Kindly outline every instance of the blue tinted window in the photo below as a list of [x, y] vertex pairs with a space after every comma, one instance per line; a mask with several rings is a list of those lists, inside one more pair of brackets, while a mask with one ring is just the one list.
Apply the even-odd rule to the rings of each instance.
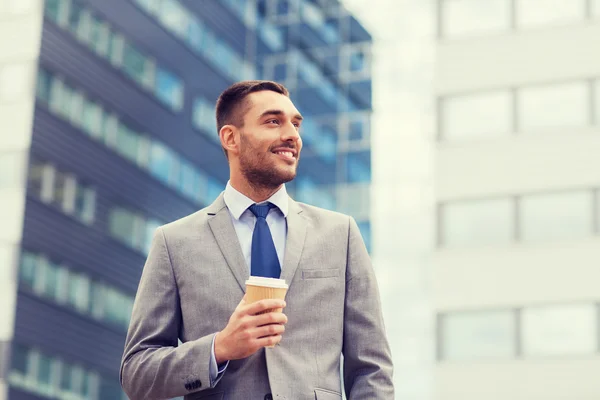
[[275, 65], [274, 71], [274, 75], [273, 79], [280, 82], [284, 81], [288, 78], [287, 73], [287, 63], [283, 62], [285, 63], [280, 63]]
[[188, 26], [187, 35], [187, 40], [192, 47], [197, 50], [201, 50], [203, 45], [203, 39], [204, 37], [203, 28], [196, 20], [192, 20]]
[[157, 97], [177, 110], [181, 109], [183, 102], [183, 86], [181, 80], [170, 73], [161, 68], [157, 68], [155, 88]]
[[364, 241], [368, 251], [370, 252], [371, 250], [371, 227], [370, 222], [366, 221], [365, 222], [361, 222], [357, 224], [361, 232]]
[[281, 51], [284, 47], [284, 42], [283, 33], [280, 28], [275, 26], [268, 22], [262, 22], [259, 26], [259, 33], [261, 37], [270, 48], [271, 50], [276, 51]]
[[55, 22], [59, 22], [60, 15], [61, 11], [61, 3], [64, 3], [60, 0], [45, 0], [45, 15]]
[[290, 7], [289, 0], [277, 0], [276, 8], [275, 10], [276, 14], [282, 16], [286, 16], [288, 15], [290, 11]]
[[217, 180], [213, 178], [208, 178], [207, 187], [208, 202], [211, 202], [219, 196], [224, 189], [224, 185], [220, 182]]
[[371, 178], [371, 173], [369, 165], [367, 164], [355, 154], [352, 153], [348, 153], [346, 166], [347, 170], [347, 181], [351, 183], [361, 183], [370, 182]]
[[322, 30], [324, 38], [328, 43], [334, 43], [338, 42], [339, 37], [338, 33], [338, 29], [334, 22], [331, 21], [327, 21], [323, 26]]
[[350, 71], [355, 72], [359, 72], [364, 70], [365, 66], [365, 57], [363, 52], [359, 50], [355, 50], [351, 53], [350, 58]]
[[316, 152], [324, 159], [330, 162], [335, 161], [337, 154], [337, 142], [335, 133], [328, 129], [329, 128], [322, 127], [320, 132], [317, 132], [317, 140], [315, 148]]
[[352, 121], [350, 122], [349, 131], [349, 139], [353, 141], [358, 141], [362, 140], [365, 135], [364, 134], [364, 130], [362, 121]]
[[150, 161], [149, 165], [151, 173], [160, 180], [164, 182], [168, 182], [174, 168], [174, 160], [172, 155], [167, 148], [160, 144], [155, 142], [151, 146], [150, 157]]

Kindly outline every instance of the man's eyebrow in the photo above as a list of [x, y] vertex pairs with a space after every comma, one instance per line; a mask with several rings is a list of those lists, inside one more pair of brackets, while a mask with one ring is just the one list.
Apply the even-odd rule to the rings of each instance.
[[[259, 118], [262, 118], [266, 116], [271, 115], [282, 116], [286, 114], [281, 110], [275, 109], [270, 109], [272, 110], [267, 110], [262, 113]], [[299, 121], [303, 120], [303, 119], [302, 115], [298, 114], [297, 114], [291, 119], [301, 120]]]

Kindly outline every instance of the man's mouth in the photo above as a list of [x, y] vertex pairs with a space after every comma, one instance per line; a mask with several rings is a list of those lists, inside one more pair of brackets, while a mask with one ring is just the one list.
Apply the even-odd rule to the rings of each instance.
[[295, 161], [297, 153], [295, 149], [287, 148], [279, 148], [273, 150], [273, 153], [284, 159], [288, 161]]

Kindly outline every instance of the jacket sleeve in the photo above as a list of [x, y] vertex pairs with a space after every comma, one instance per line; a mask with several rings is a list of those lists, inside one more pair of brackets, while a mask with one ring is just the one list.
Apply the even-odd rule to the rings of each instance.
[[155, 232], [148, 257], [144, 267], [135, 300], [120, 370], [120, 380], [124, 390], [131, 400], [166, 399], [181, 396], [206, 389], [210, 387], [209, 370], [213, 335], [209, 335], [177, 346], [182, 324], [182, 318], [177, 284], [163, 229], [159, 227]]
[[344, 363], [344, 384], [347, 400], [394, 400], [394, 390], [392, 377], [393, 369], [390, 349], [386, 336], [381, 307], [379, 291], [370, 258], [354, 218], [350, 218], [349, 226], [347, 258], [343, 351]]

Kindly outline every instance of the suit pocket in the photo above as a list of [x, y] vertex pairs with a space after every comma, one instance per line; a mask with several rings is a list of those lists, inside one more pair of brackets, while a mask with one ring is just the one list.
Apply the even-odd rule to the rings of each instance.
[[339, 277], [339, 268], [329, 268], [327, 269], [318, 269], [306, 270], [302, 270], [302, 279], [313, 279], [324, 278]]
[[338, 400], [342, 399], [342, 397], [341, 393], [326, 389], [315, 389], [315, 400]]

